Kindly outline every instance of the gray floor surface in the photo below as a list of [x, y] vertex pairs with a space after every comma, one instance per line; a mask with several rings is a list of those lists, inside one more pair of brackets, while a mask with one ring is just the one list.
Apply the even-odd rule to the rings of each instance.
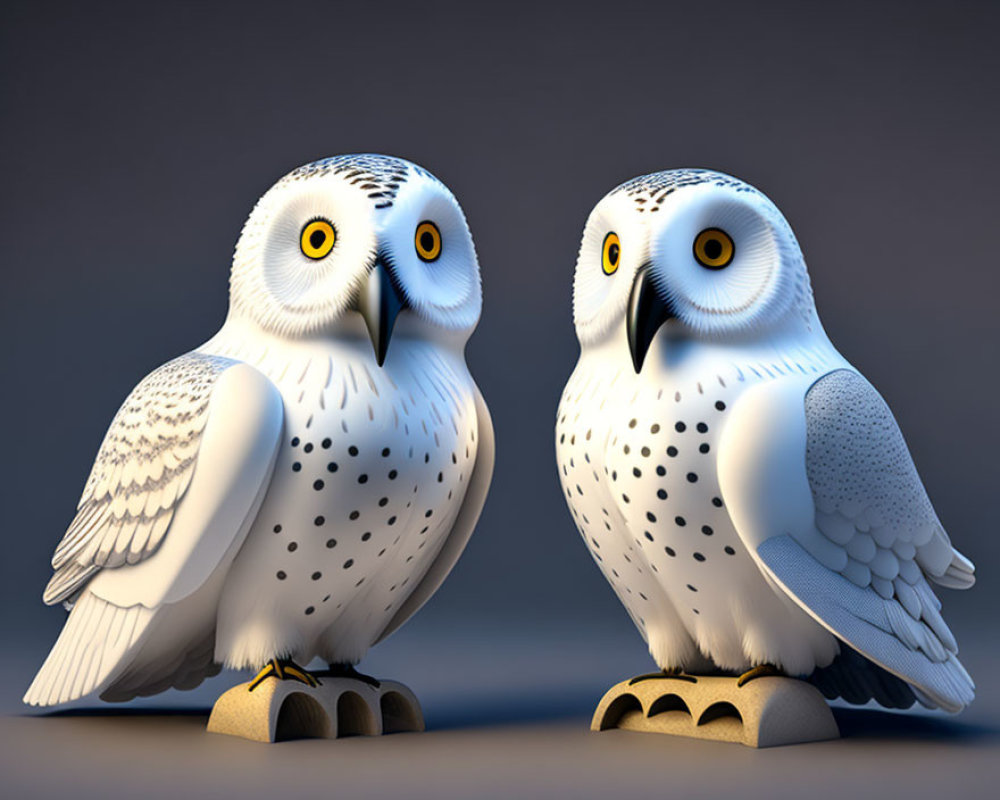
[[603, 635], [598, 653], [587, 631], [538, 632], [513, 638], [494, 632], [456, 638], [453, 631], [401, 633], [374, 652], [366, 664], [373, 673], [402, 678], [421, 696], [428, 732], [331, 741], [303, 740], [268, 746], [207, 733], [204, 727], [212, 700], [240, 676], [225, 673], [192, 693], [170, 693], [126, 707], [86, 703], [44, 715], [18, 707], [17, 696], [43, 650], [5, 661], [0, 724], [0, 785], [3, 797], [164, 797], [383, 797], [434, 798], [668, 796], [688, 798], [732, 796], [803, 797], [850, 796], [995, 798], [1000, 777], [1000, 697], [991, 674], [999, 649], [986, 642], [970, 643], [962, 653], [971, 672], [980, 678], [978, 701], [962, 715], [897, 714], [865, 709], [835, 709], [842, 740], [759, 751], [741, 746], [619, 731], [591, 734], [588, 719], [603, 690], [619, 679], [648, 669], [648, 661], [632, 630]]

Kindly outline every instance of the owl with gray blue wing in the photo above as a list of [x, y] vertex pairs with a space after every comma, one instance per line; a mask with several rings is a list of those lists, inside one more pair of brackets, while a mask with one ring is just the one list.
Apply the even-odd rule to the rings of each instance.
[[111, 422], [70, 527], [56, 549], [44, 600], [71, 608], [61, 635], [24, 697], [26, 704], [61, 704], [94, 693], [111, 702], [197, 684], [223, 667], [260, 670], [250, 689], [270, 678], [317, 684], [305, 665], [318, 656], [339, 676], [359, 676], [354, 667], [372, 645], [406, 622], [441, 585], [465, 547], [485, 501], [493, 468], [493, 431], [488, 410], [465, 362], [464, 347], [478, 321], [482, 304], [479, 268], [468, 226], [454, 195], [429, 172], [400, 158], [355, 154], [316, 161], [289, 173], [264, 194], [251, 213], [237, 244], [231, 272], [229, 315], [219, 332], [203, 345], [154, 371], [135, 388]]
[[575, 273], [572, 311], [582, 354], [561, 398], [556, 427], [557, 465], [569, 510], [590, 552], [633, 620], [660, 669], [693, 673], [720, 670], [741, 675], [742, 682], [767, 673], [810, 678], [828, 697], [900, 708], [919, 703], [957, 713], [974, 699], [974, 684], [962, 665], [933, 586], [966, 589], [974, 583], [974, 565], [953, 547], [924, 490], [894, 416], [878, 392], [834, 347], [820, 323], [800, 247], [782, 214], [764, 194], [734, 177], [706, 170], [672, 170], [639, 177], [616, 188], [598, 203], [586, 222]]

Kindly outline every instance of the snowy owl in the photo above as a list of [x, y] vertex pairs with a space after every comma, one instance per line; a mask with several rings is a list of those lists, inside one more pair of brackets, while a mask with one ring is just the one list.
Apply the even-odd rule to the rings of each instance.
[[827, 696], [897, 707], [921, 704], [957, 712], [973, 700], [974, 685], [957, 658], [956, 640], [943, 620], [932, 584], [965, 589], [974, 583], [974, 566], [953, 548], [924, 490], [896, 422], [877, 390], [833, 347], [817, 316], [805, 264], [794, 234], [778, 209], [758, 190], [731, 176], [704, 170], [672, 170], [638, 177], [614, 189], [597, 204], [586, 222], [575, 273], [573, 314], [582, 354], [562, 396], [556, 427], [557, 465], [568, 506], [589, 550], [648, 644], [652, 658], [664, 670], [740, 672], [742, 682], [765, 673], [809, 677]]
[[450, 191], [429, 172], [405, 160], [379, 155], [346, 155], [320, 160], [291, 171], [262, 196], [245, 223], [232, 263], [229, 317], [209, 342], [153, 371], [130, 394], [110, 425], [70, 527], [56, 550], [44, 602], [72, 608], [62, 633], [24, 698], [28, 704], [55, 705], [94, 692], [111, 702], [197, 684], [225, 667], [261, 670], [252, 687], [270, 676], [316, 684], [306, 665], [317, 655], [339, 676], [360, 676], [353, 667], [370, 647], [404, 623], [439, 587], [462, 552], [483, 507], [493, 468], [493, 435], [489, 412], [465, 362], [464, 347], [481, 314], [481, 287], [477, 259], [463, 213]]

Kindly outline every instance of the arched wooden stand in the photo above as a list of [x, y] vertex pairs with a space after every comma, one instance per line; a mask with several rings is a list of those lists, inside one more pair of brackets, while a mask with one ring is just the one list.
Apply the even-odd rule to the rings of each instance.
[[738, 687], [736, 678], [680, 676], [646, 677], [622, 682], [611, 688], [601, 700], [592, 720], [591, 729], [597, 731], [615, 728], [740, 743], [759, 748], [840, 738], [839, 731], [831, 711], [822, 695], [815, 687], [803, 681], [784, 677], [760, 677]]
[[424, 721], [420, 705], [413, 693], [401, 683], [381, 682], [379, 688], [357, 679], [320, 677], [321, 685], [315, 689], [295, 681], [267, 679], [250, 693], [247, 682], [228, 690], [215, 703], [207, 727], [208, 731], [236, 736], [260, 742], [271, 742], [302, 738], [337, 738], [356, 735], [373, 736], [390, 733], [424, 730]]

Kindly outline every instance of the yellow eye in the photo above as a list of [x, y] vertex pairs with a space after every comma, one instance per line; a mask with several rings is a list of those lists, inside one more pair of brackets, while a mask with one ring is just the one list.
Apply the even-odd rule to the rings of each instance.
[[722, 269], [729, 265], [733, 259], [735, 252], [734, 242], [728, 234], [719, 228], [709, 228], [700, 232], [694, 242], [693, 249], [696, 260], [704, 267], [715, 270]]
[[427, 262], [435, 261], [440, 256], [442, 247], [442, 239], [439, 229], [433, 222], [423, 221], [417, 226], [415, 234], [415, 249], [420, 259]]
[[318, 260], [327, 256], [334, 246], [336, 235], [333, 225], [325, 219], [314, 219], [305, 225], [300, 236], [300, 247], [303, 254], [310, 259]]
[[621, 247], [619, 238], [617, 234], [613, 232], [609, 232], [605, 237], [602, 248], [602, 269], [606, 275], [611, 275], [615, 273], [619, 267], [621, 254]]

